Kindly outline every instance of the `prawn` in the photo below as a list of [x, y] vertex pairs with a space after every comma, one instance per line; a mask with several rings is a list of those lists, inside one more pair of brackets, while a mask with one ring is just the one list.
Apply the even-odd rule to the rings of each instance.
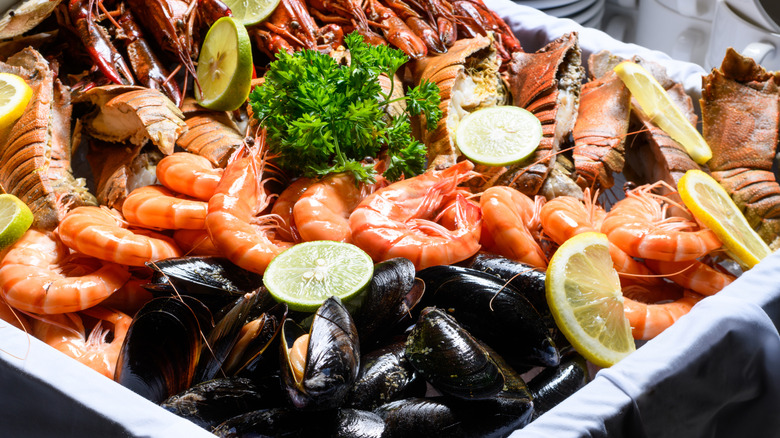
[[[97, 306], [82, 312], [82, 313], [99, 321], [87, 337], [82, 318], [77, 313], [68, 313], [50, 316], [47, 320], [36, 320], [33, 324], [32, 335], [61, 352], [71, 357], [108, 377], [113, 379], [120, 351], [132, 319], [127, 314]], [[104, 328], [104, 322], [109, 324], [113, 327], [109, 329]], [[112, 340], [107, 342], [108, 334], [112, 333]]]
[[215, 191], [224, 170], [213, 166], [207, 158], [189, 152], [177, 152], [163, 158], [156, 166], [156, 175], [161, 184], [167, 188], [177, 193], [183, 194], [202, 201], [208, 201]]
[[270, 213], [279, 219], [277, 231], [284, 240], [298, 242], [302, 240], [295, 224], [293, 213], [294, 206], [301, 196], [315, 180], [306, 177], [302, 177], [297, 179], [287, 186], [276, 199]]
[[[396, 182], [378, 190], [364, 199], [351, 214], [349, 219], [353, 243], [368, 253], [376, 262], [396, 257], [405, 257], [412, 261], [418, 270], [430, 266], [455, 263], [464, 260], [477, 252], [480, 248], [482, 214], [478, 205], [468, 200], [457, 188], [460, 183], [472, 177], [473, 164], [469, 161], [463, 161], [443, 170], [430, 170], [421, 175]], [[444, 225], [436, 222], [442, 212], [447, 213], [450, 208], [455, 210], [447, 214], [451, 219]]]
[[63, 243], [52, 234], [30, 229], [18, 241], [14, 243], [0, 264], [0, 292], [8, 305], [26, 312], [48, 314], [72, 312], [89, 308], [101, 302], [121, 287], [131, 277], [128, 269], [121, 265], [73, 255]]
[[161, 229], [205, 229], [205, 219], [208, 209], [208, 204], [204, 201], [188, 199], [176, 196], [173, 192], [161, 185], [151, 185], [137, 188], [130, 193], [122, 204], [122, 213], [129, 224], [148, 228]]
[[528, 228], [533, 216], [535, 204], [529, 197], [513, 188], [505, 186], [495, 186], [487, 189], [480, 197], [480, 206], [483, 216], [480, 242], [485, 249], [520, 262], [526, 263], [536, 267], [543, 268], [547, 266], [546, 256]]
[[221, 256], [220, 251], [215, 247], [207, 230], [205, 228], [200, 230], [180, 229], [173, 232], [173, 239], [186, 256]]
[[736, 279], [736, 277], [720, 271], [697, 260], [677, 262], [671, 262], [652, 260], [648, 259], [646, 262], [650, 269], [659, 274], [665, 275], [669, 279], [678, 284], [699, 294], [708, 296], [713, 295], [721, 290]]
[[349, 221], [349, 216], [355, 208], [365, 197], [386, 185], [386, 179], [379, 177], [374, 184], [356, 183], [354, 175], [346, 173], [341, 173], [328, 176], [312, 184], [303, 192], [293, 208], [293, 219], [302, 241], [329, 240], [351, 243], [352, 237]]
[[[216, 248], [233, 263], [245, 269], [262, 274], [272, 259], [293, 244], [277, 239], [273, 231], [277, 219], [270, 215], [258, 216], [270, 204], [270, 198], [266, 192], [262, 178], [265, 156], [258, 149], [250, 149], [246, 146], [237, 151], [232, 162], [228, 164], [215, 193], [208, 203], [208, 213], [206, 217], [206, 227]], [[265, 133], [258, 139], [263, 145]]]
[[651, 193], [653, 185], [646, 185], [627, 192], [626, 197], [615, 203], [603, 222], [601, 231], [608, 236], [609, 240], [632, 257], [665, 261], [684, 261], [699, 258], [722, 246], [721, 242], [711, 230], [701, 227], [694, 221], [678, 216], [667, 216], [667, 210], [671, 204], [664, 197]]
[[127, 224], [116, 211], [99, 207], [86, 206], [73, 209], [61, 221], [58, 228], [59, 235], [65, 245], [78, 252], [103, 260], [133, 266], [143, 266], [146, 262], [181, 256], [181, 251], [171, 239], [163, 235], [146, 230], [130, 230], [126, 228]]
[[[705, 297], [687, 290], [682, 297], [672, 302], [652, 304], [648, 304], [628, 298], [624, 296], [624, 313], [630, 324], [634, 339], [644, 340], [648, 340], [653, 338], [670, 326], [681, 317], [689, 312], [692, 307]], [[637, 285], [632, 286], [633, 287], [642, 287]]]
[[154, 297], [152, 293], [142, 286], [150, 282], [150, 278], [139, 278], [131, 277], [123, 286], [105, 300], [99, 305], [120, 311], [127, 314], [134, 315], [144, 305]]

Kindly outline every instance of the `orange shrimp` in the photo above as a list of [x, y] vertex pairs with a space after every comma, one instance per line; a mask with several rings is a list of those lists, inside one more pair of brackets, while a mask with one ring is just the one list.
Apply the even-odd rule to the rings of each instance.
[[683, 297], [673, 302], [654, 304], [648, 304], [630, 299], [624, 296], [624, 312], [629, 322], [632, 329], [632, 334], [635, 339], [646, 340], [652, 339], [670, 326], [681, 317], [689, 312], [692, 306], [705, 297], [689, 291], [686, 291]]
[[130, 315], [134, 315], [141, 307], [153, 298], [153, 294], [142, 286], [150, 282], [149, 278], [144, 279], [131, 277], [123, 286], [105, 300], [100, 303], [100, 305], [106, 307], [117, 310]]
[[71, 210], [59, 224], [58, 231], [63, 243], [75, 251], [95, 257], [99, 259], [132, 266], [144, 266], [145, 262], [181, 256], [181, 251], [171, 239], [163, 235], [146, 230], [130, 230], [125, 228], [127, 224], [122, 219], [118, 212], [106, 208], [86, 206]]
[[[29, 332], [30, 325], [25, 316], [20, 312], [16, 311], [6, 303], [0, 293], [0, 320], [4, 321], [13, 326], [25, 332]], [[0, 325], [0, 329], [4, 326]]]
[[[544, 232], [555, 242], [559, 245], [575, 235], [589, 231], [598, 232], [607, 213], [593, 201], [586, 188], [584, 202], [569, 196], [561, 196], [548, 201], [541, 209], [540, 218]], [[663, 280], [657, 277], [644, 265], [634, 259], [610, 241], [609, 248], [613, 266], [620, 275], [621, 284], [637, 283], [657, 286], [662, 284]]]
[[[417, 269], [435, 265], [456, 263], [469, 257], [480, 249], [481, 213], [479, 206], [468, 200], [458, 191], [458, 184], [472, 177], [473, 164], [466, 160], [441, 171], [431, 170], [421, 175], [393, 183], [366, 197], [355, 209], [350, 216], [350, 226], [354, 243], [368, 253], [376, 262], [396, 257], [405, 257], [412, 261]], [[450, 208], [456, 209], [451, 214], [454, 219], [448, 221], [451, 228], [436, 222], [438, 215]]]
[[697, 260], [677, 262], [670, 262], [653, 260], [647, 259], [646, 264], [655, 272], [662, 275], [678, 284], [699, 294], [708, 296], [713, 295], [721, 290], [736, 279], [736, 277], [720, 271]]
[[188, 199], [176, 196], [173, 192], [163, 186], [155, 185], [138, 187], [130, 193], [122, 204], [122, 213], [129, 224], [144, 227], [158, 229], [205, 229], [205, 219], [208, 209], [208, 204], [204, 201]]
[[[32, 333], [37, 338], [58, 350], [108, 377], [113, 379], [116, 365], [120, 351], [131, 322], [131, 318], [123, 313], [98, 306], [82, 312], [87, 316], [98, 319], [98, 323], [92, 330], [87, 338], [83, 322], [79, 314], [71, 313], [51, 316], [44, 320], [35, 320]], [[111, 324], [112, 330], [104, 328], [103, 322]], [[112, 340], [107, 343], [106, 338], [112, 332]]]
[[202, 201], [208, 201], [214, 193], [223, 173], [223, 169], [214, 167], [208, 159], [196, 154], [185, 152], [177, 152], [163, 158], [156, 166], [156, 175], [161, 184], [174, 192], [186, 195]]
[[265, 190], [262, 179], [264, 163], [264, 154], [254, 149], [250, 150], [245, 147], [236, 152], [234, 161], [229, 163], [214, 195], [209, 201], [206, 219], [206, 227], [216, 248], [226, 257], [237, 265], [245, 269], [262, 274], [272, 259], [292, 244], [277, 239], [273, 231], [276, 226], [277, 219], [270, 216], [257, 216], [268, 207], [270, 200]]
[[78, 311], [94, 306], [115, 292], [129, 279], [130, 275], [126, 267], [85, 257], [76, 257], [52, 234], [39, 232], [31, 229], [26, 232], [21, 239], [14, 243], [0, 264], [0, 292], [9, 306], [28, 312], [52, 314]]
[[293, 213], [294, 206], [301, 196], [314, 181], [311, 178], [301, 177], [292, 182], [287, 188], [282, 191], [275, 201], [271, 211], [272, 215], [278, 218], [279, 222], [277, 230], [282, 240], [298, 242], [302, 240], [295, 224]]
[[488, 189], [481, 195], [480, 206], [483, 216], [480, 242], [485, 249], [518, 261], [542, 268], [547, 266], [547, 260], [543, 251], [532, 234], [528, 227], [533, 216], [534, 206], [534, 201], [524, 194], [510, 187], [504, 186], [495, 186]]
[[193, 256], [221, 256], [221, 253], [212, 242], [207, 230], [205, 228], [198, 230], [181, 229], [173, 232], [173, 239], [182, 251], [184, 255]]
[[376, 183], [372, 184], [361, 183], [357, 184], [352, 174], [342, 173], [328, 176], [310, 185], [301, 195], [298, 201], [294, 204], [293, 213], [294, 222], [302, 240], [306, 241], [321, 240], [331, 240], [351, 243], [352, 238], [349, 220], [350, 215], [355, 208], [365, 197], [386, 185], [386, 180], [379, 176]]
[[667, 216], [669, 204], [662, 196], [651, 193], [652, 186], [644, 186], [628, 192], [625, 198], [615, 203], [603, 222], [601, 231], [608, 236], [609, 240], [631, 256], [666, 261], [678, 261], [693, 260], [721, 247], [721, 242], [710, 229], [700, 228], [695, 221], [677, 216]]

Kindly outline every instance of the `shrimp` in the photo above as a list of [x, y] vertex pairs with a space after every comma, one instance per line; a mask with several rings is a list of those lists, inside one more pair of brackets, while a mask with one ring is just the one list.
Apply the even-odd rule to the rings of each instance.
[[[20, 312], [16, 311], [6, 303], [0, 293], [0, 320], [4, 321], [22, 331], [29, 332], [30, 324], [25, 316]], [[5, 326], [0, 325], [0, 329]]]
[[654, 272], [664, 275], [671, 280], [683, 287], [690, 289], [699, 294], [709, 296], [718, 292], [736, 279], [734, 276], [720, 271], [697, 260], [677, 262], [656, 261], [648, 259], [646, 263]]
[[140, 308], [154, 297], [152, 293], [142, 286], [150, 282], [149, 278], [144, 279], [140, 278], [131, 277], [123, 286], [105, 300], [99, 305], [120, 311], [127, 314], [134, 315]]
[[138, 230], [132, 231], [125, 228], [127, 224], [122, 219], [118, 212], [106, 208], [86, 206], [71, 210], [59, 224], [58, 231], [63, 243], [75, 251], [103, 260], [133, 266], [144, 266], [145, 262], [181, 256], [181, 251], [171, 239], [163, 235], [146, 230]]
[[[206, 219], [206, 226], [213, 243], [222, 254], [238, 266], [251, 271], [262, 274], [272, 259], [293, 244], [276, 239], [274, 231], [276, 219], [271, 216], [257, 216], [268, 207], [270, 200], [265, 190], [262, 179], [265, 155], [257, 150], [245, 147], [236, 152], [234, 161], [229, 163], [215, 193], [209, 201]], [[261, 144], [265, 138], [260, 137]]]
[[[466, 199], [458, 189], [458, 184], [472, 177], [473, 164], [469, 161], [463, 161], [443, 170], [431, 170], [421, 175], [393, 183], [368, 196], [355, 208], [349, 219], [353, 242], [369, 254], [376, 262], [396, 257], [405, 257], [412, 261], [418, 270], [429, 266], [455, 263], [471, 256], [480, 249], [482, 215], [478, 205]], [[456, 209], [449, 213], [454, 219], [447, 221], [451, 228], [436, 222], [439, 215], [451, 208]]]
[[632, 329], [632, 334], [635, 339], [644, 340], [652, 339], [674, 323], [678, 319], [689, 312], [692, 307], [704, 297], [692, 292], [686, 291], [683, 297], [675, 301], [666, 303], [654, 304], [647, 304], [624, 297], [624, 312], [629, 322]]
[[[87, 338], [82, 318], [77, 314], [71, 313], [51, 316], [45, 320], [36, 320], [33, 325], [32, 335], [58, 350], [108, 377], [113, 379], [116, 365], [120, 351], [132, 319], [124, 313], [98, 306], [84, 311], [83, 314], [98, 320], [98, 324], [93, 328]], [[103, 322], [110, 324], [113, 328], [109, 330], [104, 328]], [[113, 337], [109, 343], [106, 339], [111, 332]]]
[[293, 213], [294, 222], [302, 240], [306, 241], [319, 240], [330, 240], [351, 243], [352, 238], [349, 220], [350, 215], [355, 208], [365, 197], [386, 185], [384, 178], [379, 177], [375, 184], [356, 183], [352, 174], [342, 173], [328, 176], [310, 185], [301, 195], [298, 201], [294, 204]]
[[183, 252], [184, 255], [193, 256], [221, 256], [221, 253], [212, 242], [207, 230], [205, 228], [198, 230], [181, 229], [174, 231], [173, 238], [176, 243]]
[[696, 259], [722, 246], [719, 240], [711, 230], [700, 227], [695, 221], [677, 216], [667, 217], [667, 210], [670, 205], [663, 197], [649, 192], [654, 186], [643, 186], [627, 193], [627, 197], [614, 204], [604, 220], [601, 230], [617, 246], [631, 256], [666, 261], [683, 261]]
[[480, 199], [480, 206], [483, 217], [480, 241], [484, 249], [491, 251], [506, 257], [538, 267], [542, 268], [547, 266], [547, 260], [543, 251], [533, 236], [528, 227], [533, 216], [534, 202], [531, 198], [513, 188], [505, 186], [495, 186], [485, 190]]
[[[594, 197], [589, 196], [588, 189], [585, 190], [584, 202], [569, 196], [561, 196], [548, 201], [541, 209], [540, 218], [544, 232], [557, 244], [561, 244], [575, 235], [585, 232], [598, 232], [607, 213], [593, 201]], [[641, 283], [650, 286], [660, 286], [664, 281], [657, 277], [644, 265], [634, 259], [610, 241], [609, 249], [614, 268], [620, 274], [621, 284]]]
[[207, 158], [189, 152], [176, 152], [160, 160], [156, 168], [156, 175], [161, 184], [172, 191], [203, 201], [208, 201], [215, 191], [224, 169], [214, 167]]
[[278, 233], [283, 240], [298, 242], [302, 240], [295, 224], [293, 213], [294, 206], [301, 196], [308, 188], [315, 181], [310, 178], [302, 177], [292, 182], [276, 199], [272, 208], [271, 214], [279, 219], [279, 223], [277, 229]]
[[208, 205], [205, 201], [193, 200], [175, 196], [173, 192], [162, 186], [156, 185], [138, 187], [130, 193], [122, 204], [122, 213], [129, 224], [143, 227], [159, 229], [205, 229], [205, 219], [208, 209]]
[[127, 268], [118, 264], [106, 263], [92, 258], [73, 256], [63, 243], [52, 234], [30, 229], [24, 234], [21, 239], [14, 243], [0, 264], [0, 292], [8, 305], [26, 312], [50, 314], [79, 311], [94, 306], [105, 299], [117, 290], [131, 277]]

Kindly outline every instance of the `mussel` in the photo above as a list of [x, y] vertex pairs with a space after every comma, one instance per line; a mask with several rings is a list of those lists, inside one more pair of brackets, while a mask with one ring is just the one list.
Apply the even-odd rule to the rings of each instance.
[[481, 344], [443, 310], [435, 308], [426, 308], [422, 312], [416, 325], [407, 338], [405, 354], [411, 364], [430, 384], [443, 393], [463, 398], [476, 399], [494, 397], [504, 386], [504, 378], [497, 365]]
[[[312, 321], [310, 330], [308, 335], [289, 318], [283, 324], [280, 341], [280, 364], [282, 376], [290, 399], [295, 407], [319, 410], [337, 407], [341, 405], [358, 375], [360, 363], [360, 352], [358, 334], [352, 318], [338, 297], [330, 297], [318, 309]], [[305, 355], [300, 354], [305, 350]]]
[[558, 367], [548, 368], [544, 370], [530, 381], [528, 386], [534, 397], [535, 418], [551, 409], [585, 385], [589, 380], [589, 373], [587, 367], [587, 363], [584, 358], [574, 351], [564, 358]]
[[371, 412], [352, 409], [345, 409], [309, 412], [288, 408], [275, 408], [255, 411], [239, 415], [224, 422], [215, 428], [212, 432], [217, 436], [225, 438], [252, 437], [299, 437], [303, 438], [326, 437], [355, 438], [381, 438], [386, 425], [380, 416]]

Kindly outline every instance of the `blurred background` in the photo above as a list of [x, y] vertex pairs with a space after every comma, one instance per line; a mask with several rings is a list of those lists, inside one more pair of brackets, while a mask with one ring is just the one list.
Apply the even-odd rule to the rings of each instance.
[[515, 0], [516, 3], [534, 7], [559, 18], [569, 18], [584, 26], [597, 28], [624, 42], [634, 43], [653, 49], [662, 51], [676, 59], [696, 63], [707, 69], [720, 65], [727, 48], [732, 47], [745, 55], [751, 56], [769, 70], [780, 70], [780, 0]]

